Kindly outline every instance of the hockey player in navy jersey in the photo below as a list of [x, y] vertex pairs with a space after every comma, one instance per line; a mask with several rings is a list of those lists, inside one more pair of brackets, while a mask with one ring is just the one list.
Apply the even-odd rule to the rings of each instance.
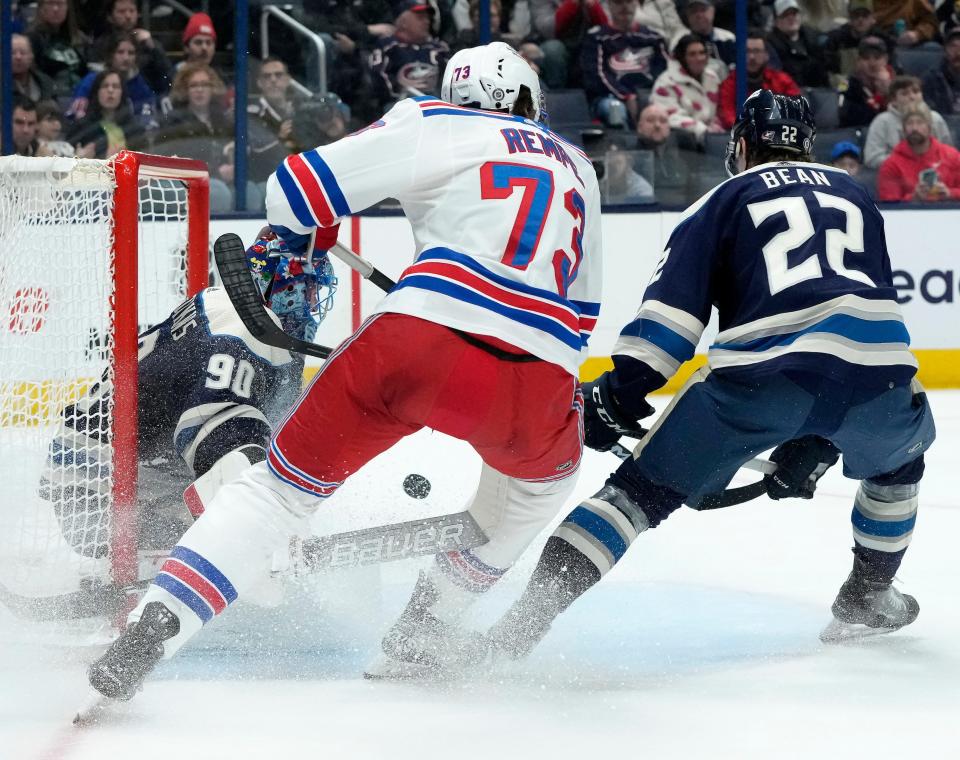
[[[138, 372], [138, 548], [169, 550], [221, 487], [250, 465], [265, 459], [271, 428], [293, 404], [301, 389], [303, 359], [298, 355], [262, 344], [247, 331], [223, 289], [210, 287], [179, 305], [166, 320], [139, 335]], [[96, 383], [85, 397], [65, 409], [41, 479], [40, 495], [52, 504], [66, 542], [87, 556], [107, 556], [108, 498], [101, 472], [110, 465], [97, 459], [98, 442], [107, 437], [111, 396], [109, 382]], [[311, 341], [319, 322], [331, 305], [336, 283], [327, 256], [320, 254], [307, 263], [292, 256], [280, 239], [266, 229], [247, 253], [251, 272], [267, 297], [267, 304], [289, 333]]]
[[644, 396], [662, 386], [692, 354], [714, 306], [719, 312], [720, 333], [709, 350], [709, 366], [694, 375], [602, 489], [579, 504], [549, 538], [523, 596], [489, 633], [495, 648], [517, 658], [526, 654], [546, 633], [555, 617], [613, 568], [640, 533], [655, 528], [683, 503], [723, 487], [747, 459], [791, 439], [818, 435], [842, 451], [844, 474], [861, 482], [852, 510], [854, 566], [832, 605], [834, 619], [821, 635], [825, 641], [871, 631], [891, 631], [913, 622], [919, 610], [916, 600], [891, 586], [913, 533], [924, 453], [936, 436], [931, 411], [914, 377], [917, 366], [895, 296], [880, 212], [861, 187], [843, 171], [809, 162], [816, 128], [806, 99], [759, 90], [748, 98], [731, 133], [727, 162], [732, 176], [684, 212], [646, 289], [636, 318], [623, 329], [614, 350], [614, 369], [585, 386], [585, 444], [602, 451], [653, 411]]
[[286, 158], [267, 185], [267, 211], [269, 224], [296, 250], [313, 231], [392, 196], [398, 199], [413, 229], [417, 256], [366, 322], [333, 353], [273, 436], [266, 459], [223, 488], [179, 542], [130, 618], [126, 631], [89, 670], [90, 683], [105, 696], [129, 699], [162, 656], [170, 657], [205, 624], [269, 573], [271, 558], [352, 472], [424, 425], [470, 443], [485, 463], [470, 510], [489, 539], [482, 547], [443, 554], [419, 580], [409, 606], [383, 643], [389, 666], [429, 667], [444, 659], [456, 641], [456, 620], [477, 597], [497, 582], [541, 529], [562, 508], [573, 487], [582, 454], [581, 399], [577, 374], [599, 312], [602, 264], [599, 188], [590, 158], [539, 123], [542, 101], [538, 76], [511, 46], [499, 42], [459, 51], [445, 68], [441, 98], [404, 99], [368, 128], [329, 145]]

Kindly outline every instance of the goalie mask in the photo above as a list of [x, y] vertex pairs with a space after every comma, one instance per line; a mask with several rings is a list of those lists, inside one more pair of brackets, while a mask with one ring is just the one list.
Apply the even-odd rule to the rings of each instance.
[[543, 121], [546, 116], [538, 75], [515, 49], [503, 42], [494, 42], [487, 45], [464, 49], [456, 53], [446, 65], [441, 86], [441, 99], [454, 105], [493, 111], [512, 112], [523, 86], [527, 88], [532, 99], [534, 111], [533, 121]]
[[281, 239], [269, 232], [261, 235], [247, 251], [248, 265], [268, 308], [278, 317], [285, 332], [306, 341], [313, 341], [317, 327], [332, 307], [338, 282], [326, 252], [316, 251], [306, 257], [293, 254]]

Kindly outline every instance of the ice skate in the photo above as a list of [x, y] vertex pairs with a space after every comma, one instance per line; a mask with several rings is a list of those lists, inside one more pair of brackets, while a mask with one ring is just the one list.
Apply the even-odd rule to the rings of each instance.
[[468, 631], [442, 621], [428, 610], [438, 599], [438, 592], [425, 574], [421, 573], [410, 601], [398, 620], [389, 630], [382, 641], [382, 654], [365, 669], [364, 677], [370, 679], [423, 679], [455, 677], [485, 661], [488, 652], [487, 639], [479, 633]]
[[856, 563], [854, 569], [841, 588], [832, 606], [834, 618], [819, 635], [822, 642], [831, 643], [861, 639], [870, 636], [895, 631], [913, 622], [918, 616], [919, 606], [915, 598], [900, 592], [889, 582], [872, 581], [863, 577], [861, 564]]
[[179, 619], [161, 602], [151, 602], [145, 606], [141, 618], [129, 626], [110, 646], [104, 654], [89, 667], [88, 676], [91, 686], [102, 695], [111, 699], [128, 700], [133, 697], [145, 678], [153, 669], [164, 654], [163, 642], [178, 634], [180, 627]]

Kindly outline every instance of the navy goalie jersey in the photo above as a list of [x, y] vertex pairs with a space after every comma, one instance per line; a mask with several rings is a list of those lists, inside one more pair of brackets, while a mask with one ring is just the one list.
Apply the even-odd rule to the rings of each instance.
[[[166, 320], [139, 335], [138, 370], [138, 496], [141, 532], [149, 528], [155, 535], [140, 541], [157, 546], [170, 546], [192, 521], [182, 504], [183, 489], [225, 455], [238, 448], [255, 447], [250, 461], [262, 460], [273, 426], [292, 405], [300, 392], [303, 362], [300, 357], [259, 342], [246, 330], [224, 290], [210, 287], [177, 307]], [[109, 490], [110, 452], [99, 444], [106, 439], [109, 429], [110, 383], [100, 381], [79, 401], [64, 408], [59, 431], [51, 444], [39, 494], [52, 504], [65, 539], [82, 553], [100, 556], [107, 550]]]
[[796, 370], [864, 383], [905, 385], [916, 372], [917, 363], [909, 348], [909, 338], [892, 283], [882, 215], [863, 189], [846, 172], [818, 164], [784, 162], [760, 165], [725, 181], [683, 213], [646, 290], [636, 318], [623, 329], [614, 350], [614, 389], [621, 399], [660, 388], [683, 362], [691, 358], [714, 306], [718, 310], [720, 331], [707, 356], [712, 371], [754, 378], [773, 372]]
[[208, 288], [179, 306], [168, 319], [139, 336], [139, 446], [141, 459], [174, 450], [196, 477], [202, 474], [221, 456], [239, 446], [253, 443], [267, 445], [272, 423], [278, 421], [299, 395], [303, 364], [301, 357], [257, 341], [244, 327], [223, 288]]

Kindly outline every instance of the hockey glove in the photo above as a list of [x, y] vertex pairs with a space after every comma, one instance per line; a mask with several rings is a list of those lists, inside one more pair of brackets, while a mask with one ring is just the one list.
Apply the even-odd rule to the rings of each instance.
[[[618, 404], [609, 387], [609, 373], [605, 373], [593, 381], [582, 385], [584, 397], [584, 444], [598, 451], [608, 451], [624, 435], [640, 439], [646, 432], [639, 426], [638, 422], [624, 411]], [[638, 419], [646, 417], [656, 411], [645, 401], [640, 401], [644, 408]]]
[[777, 447], [770, 455], [770, 460], [778, 465], [775, 472], [764, 476], [764, 482], [768, 496], [775, 500], [786, 498], [813, 499], [817, 481], [838, 460], [840, 452], [831, 442], [818, 436], [811, 435], [788, 441]]

